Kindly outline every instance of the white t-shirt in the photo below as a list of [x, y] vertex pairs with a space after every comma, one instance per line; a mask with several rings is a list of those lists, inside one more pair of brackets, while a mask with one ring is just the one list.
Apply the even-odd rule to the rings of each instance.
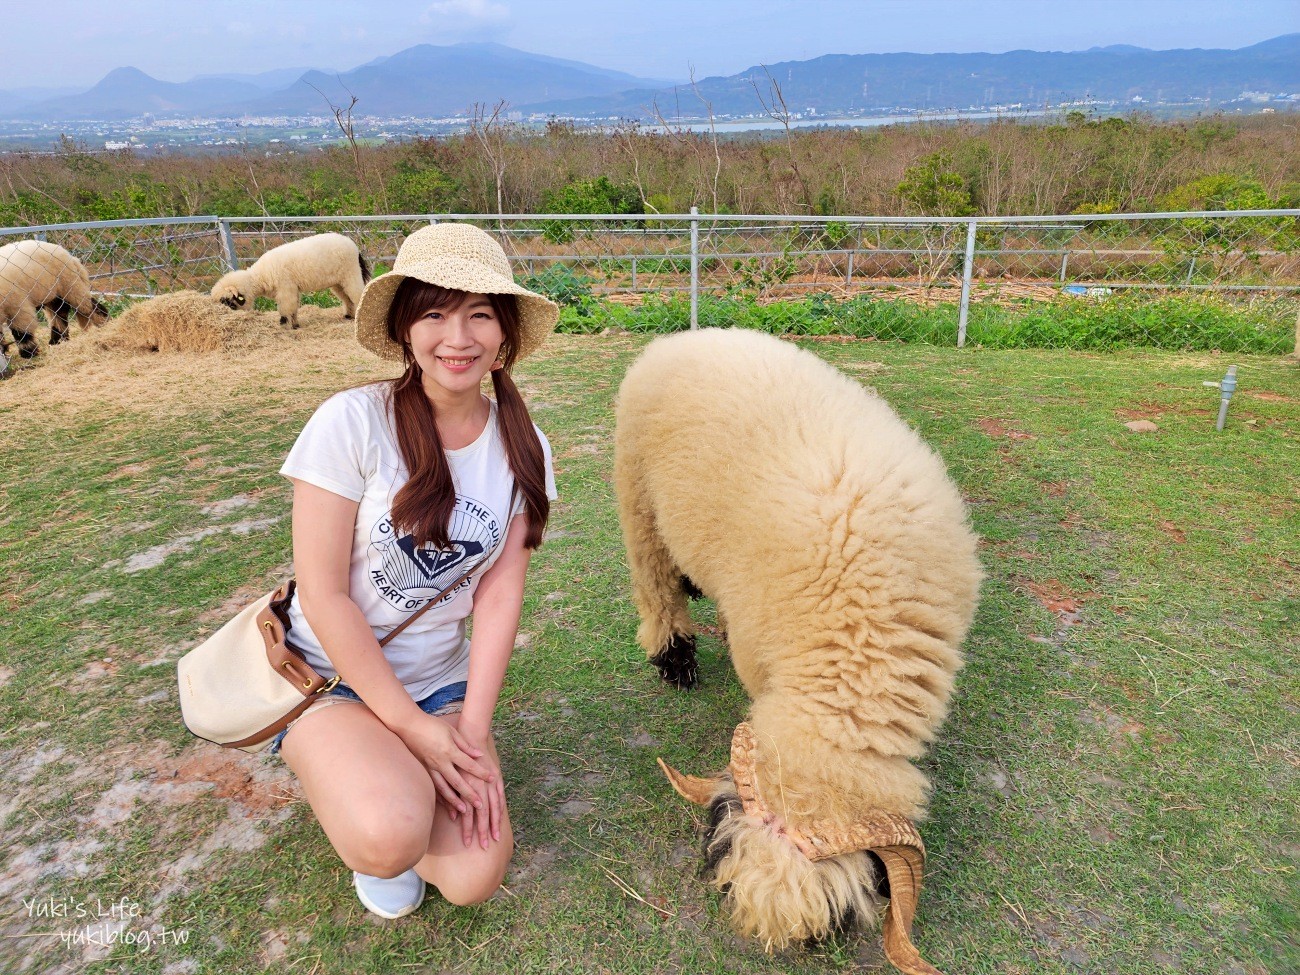
[[[304, 481], [359, 503], [351, 553], [349, 594], [380, 639], [473, 565], [472, 574], [382, 649], [399, 680], [416, 701], [445, 685], [467, 679], [469, 643], [464, 632], [478, 581], [500, 555], [510, 519], [524, 509], [522, 494], [510, 505], [514, 480], [498, 429], [496, 403], [490, 400], [490, 415], [482, 434], [468, 446], [446, 452], [458, 498], [449, 524], [450, 548], [441, 551], [429, 544], [416, 548], [410, 535], [397, 536], [391, 522], [391, 501], [408, 478], [386, 403], [388, 384], [376, 384], [340, 392], [321, 405], [305, 426], [281, 468], [282, 475]], [[337, 674], [301, 609], [296, 593], [290, 608], [291, 641], [319, 673], [328, 678]], [[544, 452], [547, 496], [556, 499], [550, 445], [543, 434], [536, 430]]]

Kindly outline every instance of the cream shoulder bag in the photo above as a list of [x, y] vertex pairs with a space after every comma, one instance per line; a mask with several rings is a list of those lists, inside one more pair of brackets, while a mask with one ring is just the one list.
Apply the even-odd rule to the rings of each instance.
[[[178, 682], [182, 720], [191, 734], [219, 745], [256, 753], [305, 711], [317, 696], [332, 690], [340, 678], [323, 678], [307, 663], [302, 653], [288, 642], [289, 620], [288, 609], [296, 584], [292, 578], [272, 592], [256, 600], [177, 662]], [[470, 569], [378, 641], [381, 648], [468, 577]]]

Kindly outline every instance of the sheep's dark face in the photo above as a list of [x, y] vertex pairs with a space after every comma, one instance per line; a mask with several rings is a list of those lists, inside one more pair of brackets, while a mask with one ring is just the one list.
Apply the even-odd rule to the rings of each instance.
[[99, 326], [105, 324], [111, 319], [111, 314], [107, 306], [103, 304], [100, 300], [92, 298], [92, 310], [86, 321], [83, 321], [83, 327], [91, 325]]
[[246, 306], [246, 297], [241, 293], [235, 292], [235, 293], [221, 297], [220, 300], [222, 304], [233, 310], [239, 310]]

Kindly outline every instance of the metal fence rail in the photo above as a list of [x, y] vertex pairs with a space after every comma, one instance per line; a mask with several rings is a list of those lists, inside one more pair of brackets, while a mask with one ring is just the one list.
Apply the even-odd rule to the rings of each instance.
[[[1275, 323], [1300, 308], [1300, 210], [949, 218], [700, 214], [603, 215], [525, 214], [420, 214], [332, 217], [182, 217], [0, 228], [0, 309], [0, 324], [12, 325], [24, 278], [13, 243], [35, 239], [62, 246], [86, 267], [92, 292], [104, 297], [142, 297], [186, 288], [207, 291], [225, 271], [249, 265], [272, 246], [327, 230], [350, 235], [379, 273], [391, 265], [401, 241], [417, 227], [443, 220], [470, 221], [496, 234], [519, 270], [550, 290], [571, 290], [628, 304], [649, 295], [689, 297], [691, 324], [698, 320], [701, 299], [720, 296], [759, 302], [818, 294], [831, 301], [906, 300], [955, 312], [951, 340], [964, 345], [973, 309], [985, 303], [1025, 305], [1076, 294], [1093, 299], [1125, 293], [1211, 295], [1246, 306], [1267, 307], [1281, 352], [1293, 351]], [[26, 302], [40, 308], [46, 296], [31, 294]]]

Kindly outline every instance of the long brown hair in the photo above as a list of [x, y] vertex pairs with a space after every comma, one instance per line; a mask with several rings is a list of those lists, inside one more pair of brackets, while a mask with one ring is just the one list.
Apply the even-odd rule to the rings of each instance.
[[[430, 543], [440, 548], [449, 547], [448, 526], [455, 504], [455, 487], [437, 428], [434, 406], [422, 388], [422, 370], [414, 358], [409, 342], [410, 327], [430, 308], [454, 310], [464, 302], [467, 294], [407, 277], [396, 290], [387, 317], [389, 338], [401, 344], [406, 367], [402, 376], [394, 380], [388, 398], [396, 432], [398, 447], [410, 477], [395, 496], [391, 513], [395, 530], [412, 534], [417, 545]], [[491, 372], [497, 405], [499, 430], [516, 489], [523, 498], [527, 522], [526, 547], [535, 549], [540, 545], [549, 514], [543, 449], [523, 399], [509, 375], [519, 346], [520, 324], [514, 295], [487, 295], [505, 336], [500, 355], [504, 366]]]

